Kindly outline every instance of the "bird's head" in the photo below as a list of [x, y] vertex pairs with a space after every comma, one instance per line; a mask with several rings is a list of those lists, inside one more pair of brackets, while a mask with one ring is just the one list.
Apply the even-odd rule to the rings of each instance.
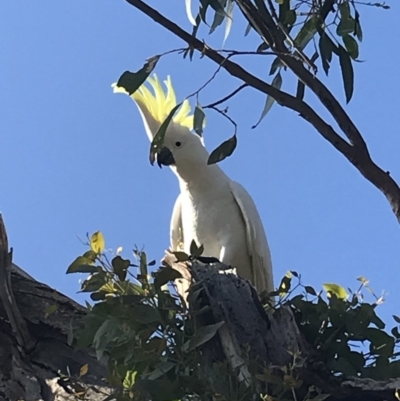
[[[189, 102], [186, 98], [168, 126], [164, 139], [163, 148], [157, 153], [157, 162], [161, 168], [162, 165], [170, 166], [177, 173], [207, 165], [208, 153], [204, 146], [203, 140], [199, 135], [192, 133], [193, 125], [193, 114], [189, 114], [191, 110]], [[165, 92], [156, 74], [152, 77], [148, 77], [147, 81], [150, 85], [151, 89], [144, 84], [134, 93], [130, 96], [135, 102], [141, 114], [145, 129], [150, 141], [152, 141], [159, 128], [171, 111], [177, 104], [175, 92], [169, 75], [164, 82], [166, 89]], [[123, 88], [114, 85], [114, 92], [127, 93]]]

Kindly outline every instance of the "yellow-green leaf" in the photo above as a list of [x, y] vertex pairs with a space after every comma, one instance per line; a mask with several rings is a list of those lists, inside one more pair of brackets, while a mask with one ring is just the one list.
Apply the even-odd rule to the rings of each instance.
[[83, 376], [87, 374], [89, 366], [87, 365], [89, 364], [87, 364], [83, 365], [80, 369], [80, 376]]
[[345, 299], [348, 297], [348, 293], [347, 292], [343, 287], [337, 284], [324, 283], [323, 286], [324, 290], [327, 292], [328, 296], [331, 296], [333, 293], [339, 299]]
[[95, 254], [99, 254], [103, 252], [105, 248], [105, 240], [103, 235], [100, 231], [96, 231], [91, 237], [90, 242], [90, 246], [92, 250], [93, 251], [97, 253]]

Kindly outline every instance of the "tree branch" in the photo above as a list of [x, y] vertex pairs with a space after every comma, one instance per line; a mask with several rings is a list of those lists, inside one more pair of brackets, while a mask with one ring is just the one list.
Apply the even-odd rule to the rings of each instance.
[[[395, 215], [400, 223], [400, 189], [396, 182], [391, 178], [389, 173], [384, 171], [372, 161], [362, 137], [360, 133], [344, 110], [328, 89], [298, 61], [292, 57], [280, 56], [292, 71], [313, 91], [335, 119], [344, 133], [349, 138], [351, 145], [346, 141], [309, 106], [306, 102], [295, 97], [270, 85], [247, 71], [239, 65], [222, 56], [216, 51], [187, 32], [141, 0], [125, 0], [130, 4], [151, 18], [156, 22], [183, 40], [191, 47], [224, 68], [229, 74], [241, 80], [258, 91], [271, 96], [282, 106], [287, 107], [299, 113], [301, 117], [307, 121], [330, 143], [358, 169], [362, 175], [381, 191], [387, 198]], [[266, 29], [265, 35], [269, 37], [267, 41], [272, 41], [279, 46], [282, 34], [277, 36], [277, 32]], [[246, 0], [238, 0], [237, 4], [241, 3], [248, 9], [253, 10]], [[252, 10], [250, 14], [255, 21], [260, 23], [259, 14], [255, 15]], [[286, 50], [280, 47], [276, 49], [282, 53]]]
[[12, 290], [10, 275], [11, 275], [12, 261], [12, 250], [9, 251], [8, 246], [8, 239], [2, 216], [0, 215], [0, 299], [15, 336], [18, 344], [24, 352], [28, 352], [32, 350], [35, 344], [29, 332], [25, 321], [22, 317], [15, 300], [14, 294]]

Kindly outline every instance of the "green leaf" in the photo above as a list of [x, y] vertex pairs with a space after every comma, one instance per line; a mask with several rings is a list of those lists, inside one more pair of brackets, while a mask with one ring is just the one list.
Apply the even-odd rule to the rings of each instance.
[[[275, 101], [275, 100], [272, 96], [268, 95], [266, 101], [263, 112], [262, 113], [260, 118], [257, 123], [253, 126], [252, 125], [252, 129], [256, 128], [267, 114], [271, 108]], [[280, 73], [279, 71], [272, 81], [271, 85], [276, 88], [280, 89], [282, 85], [282, 78]]]
[[339, 46], [339, 60], [341, 68], [342, 76], [346, 99], [346, 101], [348, 104], [352, 97], [354, 88], [354, 73], [351, 60], [348, 54], [345, 49], [341, 46]]
[[270, 48], [270, 47], [267, 43], [263, 42], [257, 47], [256, 52], [262, 52]]
[[338, 299], [342, 300], [346, 298], [347, 298], [348, 295], [344, 287], [341, 286], [337, 284], [333, 284], [325, 283], [324, 285], [323, 283], [323, 287], [329, 296], [329, 294], [334, 294]]
[[277, 56], [271, 65], [271, 66], [270, 70], [269, 75], [273, 75], [277, 70], [279, 68], [284, 67], [284, 65], [278, 56]]
[[121, 256], [117, 256], [112, 259], [111, 263], [113, 268], [113, 272], [118, 276], [119, 280], [124, 281], [125, 281], [127, 275], [127, 271], [130, 265], [130, 260], [124, 259]]
[[225, 141], [215, 149], [213, 150], [208, 159], [207, 165], [208, 164], [209, 165], [215, 164], [219, 162], [232, 155], [237, 145], [237, 138], [235, 133], [231, 138]]
[[306, 286], [304, 287], [306, 292], [311, 295], [316, 296], [317, 294], [314, 288], [310, 286]]
[[305, 92], [305, 84], [300, 80], [298, 80], [297, 88], [296, 93], [296, 98], [302, 100], [303, 100]]
[[355, 15], [355, 30], [354, 32], [356, 36], [360, 43], [363, 39], [363, 34], [362, 29], [360, 23], [359, 13], [356, 10]]
[[288, 0], [283, 0], [279, 2], [279, 21], [280, 23], [284, 23], [287, 14], [290, 9], [290, 1]]
[[299, 50], [303, 50], [314, 36], [317, 31], [318, 20], [317, 16], [313, 15], [303, 26], [297, 35], [295, 39], [295, 42], [296, 46]]
[[[212, 34], [218, 26], [220, 26], [225, 18], [225, 15], [221, 14], [222, 13], [215, 12], [213, 21], [210, 28], [209, 34]], [[225, 5], [226, 1], [227, 0], [222, 0], [224, 5]], [[221, 6], [222, 8], [222, 5]]]
[[339, 7], [338, 7], [342, 18], [346, 19], [350, 17], [350, 6], [348, 1], [344, 0], [339, 5]]
[[148, 377], [149, 380], [155, 380], [166, 374], [169, 371], [177, 365], [173, 362], [169, 361], [164, 361], [166, 362], [161, 362], [156, 365], [154, 370]]
[[335, 359], [328, 362], [328, 365], [331, 370], [342, 373], [346, 376], [355, 376], [357, 375], [357, 371], [355, 367], [345, 358], [340, 356], [337, 360]]
[[392, 315], [394, 320], [398, 323], [400, 324], [400, 317], [399, 317], [396, 315]]
[[359, 55], [359, 50], [357, 41], [351, 36], [349, 35], [344, 35], [343, 38], [342, 38], [345, 45], [346, 49], [348, 53], [352, 59], [357, 59]]
[[97, 254], [101, 254], [104, 251], [105, 247], [105, 240], [103, 234], [99, 231], [97, 231], [91, 236], [90, 243], [91, 250]]
[[71, 263], [66, 272], [66, 274], [77, 273], [93, 273], [98, 271], [100, 269], [96, 266], [94, 266], [92, 260], [88, 258], [83, 256], [79, 256]]
[[197, 104], [195, 108], [193, 122], [193, 129], [201, 138], [202, 136], [203, 130], [205, 123], [205, 114], [200, 104]]
[[252, 27], [250, 23], [248, 23], [248, 24], [245, 31], [244, 36], [246, 37], [249, 33], [251, 31]]
[[371, 342], [370, 347], [370, 352], [374, 354], [384, 355], [389, 357], [393, 354], [394, 346], [394, 338], [389, 335], [384, 331], [379, 329], [373, 328], [368, 328], [365, 335], [367, 339]]
[[195, 257], [201, 256], [204, 251], [204, 247], [202, 244], [198, 247], [195, 241], [196, 240], [192, 240], [191, 244], [190, 245], [190, 252], [191, 256], [197, 258]]
[[96, 332], [93, 339], [93, 347], [95, 348], [96, 352], [97, 359], [100, 360], [104, 353], [110, 340], [114, 337], [116, 333], [119, 328], [119, 322], [114, 318], [109, 318], [103, 321], [103, 322]]
[[106, 275], [103, 271], [99, 273], [95, 273], [90, 275], [82, 284], [80, 292], [94, 292], [99, 290], [106, 282]]
[[180, 251], [177, 251], [173, 252], [173, 253], [176, 258], [176, 261], [179, 262], [184, 262], [190, 260], [189, 255], [188, 255], [184, 252]]
[[167, 266], [159, 269], [155, 274], [154, 284], [156, 292], [157, 291], [159, 291], [161, 287], [170, 282], [182, 277], [182, 276], [177, 270], [173, 269], [169, 266]]
[[130, 311], [130, 317], [133, 321], [138, 322], [144, 324], [158, 323], [161, 319], [159, 311], [156, 308], [149, 305], [143, 304], [138, 304], [134, 306], [133, 306]]
[[283, 22], [284, 25], [286, 25], [288, 30], [295, 24], [297, 17], [295, 10], [288, 10], [286, 14], [285, 19]]
[[123, 88], [129, 95], [129, 96], [133, 94], [145, 81], [150, 74], [154, 69], [160, 57], [157, 55], [147, 60], [141, 69], [136, 72], [125, 71], [121, 76], [115, 86], [118, 88]]
[[225, 12], [224, 7], [226, 3], [226, 0], [207, 0], [208, 4], [213, 8], [215, 12], [221, 15], [221, 16], [229, 18], [229, 15]]
[[211, 325], [201, 327], [194, 335], [189, 341], [188, 343], [184, 344], [184, 351], [189, 352], [204, 344], [213, 338], [217, 333], [218, 329], [226, 322], [222, 321]]
[[160, 151], [163, 146], [165, 134], [168, 127], [174, 115], [181, 105], [183, 103], [179, 103], [172, 109], [167, 117], [160, 126], [151, 143], [150, 149], [150, 153], [149, 158], [151, 165], [154, 165], [156, 153]]
[[354, 32], [356, 27], [356, 23], [354, 19], [350, 16], [346, 19], [342, 17], [337, 27], [336, 31], [337, 35], [342, 36]]
[[321, 57], [322, 65], [325, 73], [328, 75], [331, 59], [332, 61], [333, 44], [331, 40], [325, 32], [320, 36], [319, 43], [319, 50]]

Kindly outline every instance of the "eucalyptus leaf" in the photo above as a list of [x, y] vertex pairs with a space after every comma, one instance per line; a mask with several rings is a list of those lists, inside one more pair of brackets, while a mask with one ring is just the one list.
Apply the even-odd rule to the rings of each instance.
[[66, 274], [79, 273], [92, 273], [97, 272], [99, 268], [97, 266], [93, 265], [93, 262], [88, 258], [83, 256], [79, 256], [71, 263], [66, 272]]
[[339, 59], [344, 87], [346, 99], [346, 101], [348, 104], [352, 97], [354, 88], [354, 73], [352, 63], [349, 55], [345, 49], [341, 46], [339, 46]]
[[284, 67], [284, 65], [279, 57], [276, 57], [272, 63], [271, 66], [269, 73], [269, 75], [274, 75], [278, 68]]
[[344, 35], [343, 38], [342, 37], [346, 49], [349, 55], [352, 59], [357, 59], [359, 55], [359, 49], [357, 41], [351, 36], [349, 35]]
[[246, 37], [249, 33], [251, 31], [252, 27], [250, 23], [248, 23], [248, 24], [245, 31], [244, 36]]
[[197, 104], [195, 108], [193, 122], [193, 129], [200, 137], [202, 136], [205, 120], [205, 114], [200, 104]]
[[296, 46], [299, 50], [303, 50], [314, 36], [315, 35], [317, 31], [318, 21], [318, 17], [314, 15], [312, 17], [307, 20], [307, 21], [300, 30], [297, 35], [295, 39], [295, 42]]
[[151, 165], [154, 165], [156, 153], [160, 151], [163, 146], [165, 134], [168, 127], [168, 126], [173, 118], [174, 115], [181, 105], [183, 103], [179, 103], [172, 109], [167, 117], [163, 122], [157, 131], [151, 143], [150, 148], [150, 153], [149, 158]]
[[163, 286], [169, 282], [177, 279], [182, 277], [182, 276], [177, 270], [173, 269], [169, 266], [165, 266], [158, 270], [155, 274], [154, 284], [156, 291], [159, 291], [161, 288]]
[[[272, 96], [268, 95], [266, 101], [263, 111], [259, 120], [258, 121], [252, 128], [256, 128], [267, 114], [271, 108], [275, 101], [275, 100]], [[280, 72], [278, 72], [276, 76], [274, 78], [271, 84], [274, 88], [280, 89], [282, 85], [282, 78]]]
[[356, 10], [355, 15], [355, 30], [354, 32], [359, 42], [362, 42], [363, 38], [363, 34], [360, 22], [360, 17], [358, 12]]
[[318, 45], [322, 63], [323, 68], [326, 75], [328, 75], [331, 59], [332, 61], [332, 51], [333, 53], [332, 45], [332, 41], [325, 32], [321, 34]]
[[130, 96], [143, 84], [150, 74], [154, 69], [160, 57], [157, 55], [149, 59], [148, 59], [141, 69], [136, 72], [125, 71], [120, 77], [118, 81], [115, 86], [118, 88], [123, 88]]
[[346, 18], [342, 17], [337, 27], [336, 31], [337, 35], [342, 36], [354, 32], [356, 27], [356, 23], [354, 19], [350, 16], [349, 17], [345, 19]]
[[204, 344], [213, 338], [217, 333], [219, 329], [226, 322], [222, 321], [211, 325], [200, 327], [198, 330], [190, 340], [188, 344], [184, 347], [184, 351], [189, 352]]
[[211, 152], [210, 156], [209, 156], [207, 164], [210, 165], [215, 164], [219, 162], [232, 155], [237, 145], [237, 138], [235, 133], [231, 138], [225, 141], [215, 149]]

